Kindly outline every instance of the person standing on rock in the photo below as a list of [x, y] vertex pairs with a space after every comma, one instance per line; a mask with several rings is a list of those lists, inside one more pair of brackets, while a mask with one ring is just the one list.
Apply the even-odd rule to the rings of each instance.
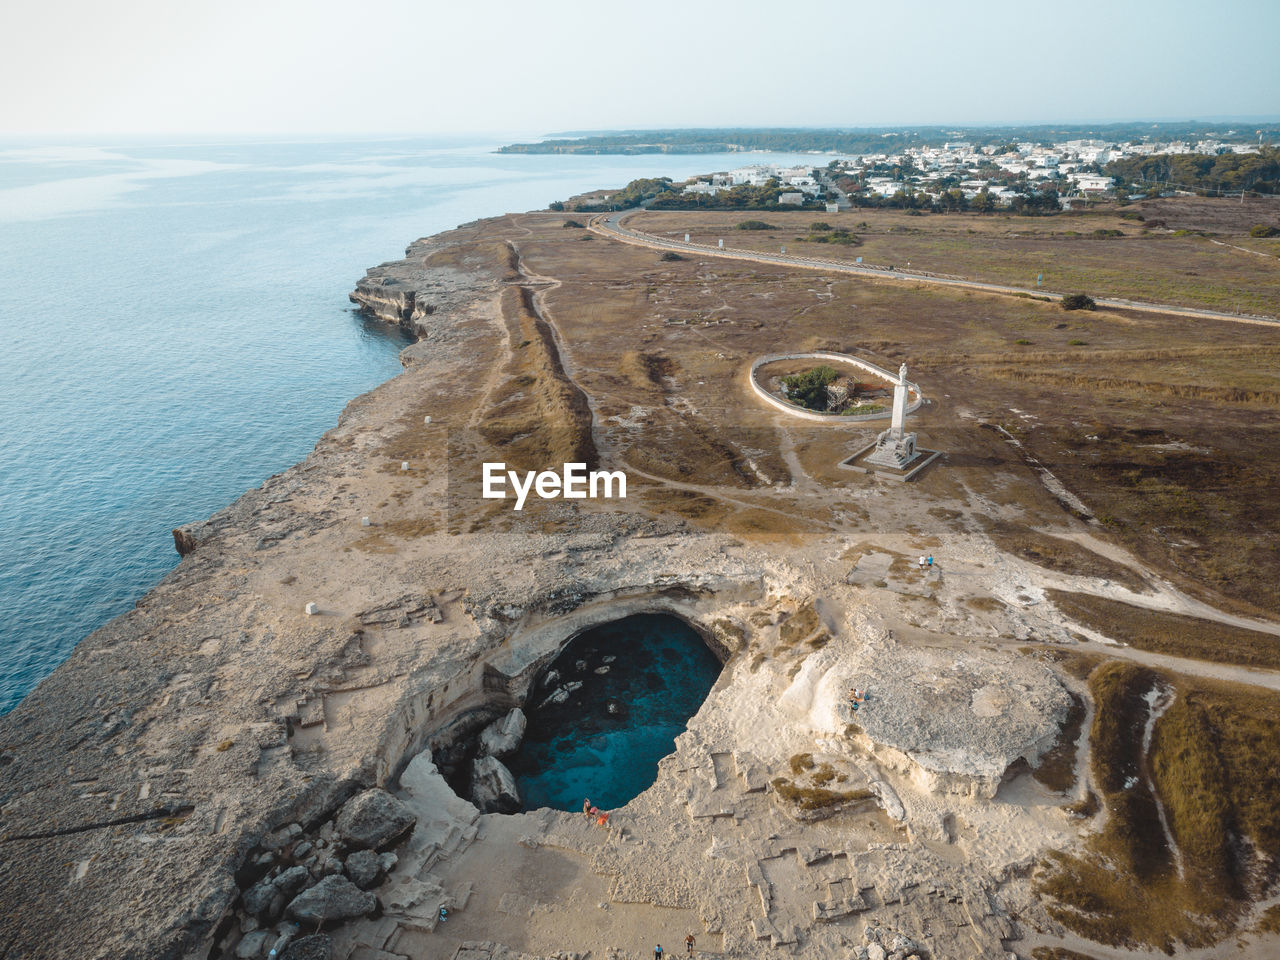
[[926, 560], [925, 556], [921, 555], [918, 560], [918, 563], [920, 571], [923, 572], [926, 566]]
[[662, 946], [659, 944], [654, 947], [654, 960], [662, 960], [664, 952]]
[[588, 797], [587, 799], [584, 799], [583, 810], [584, 818], [591, 820], [592, 804]]
[[694, 953], [694, 949], [696, 942], [694, 935], [691, 933], [686, 936], [685, 941], [686, 951], [687, 955], [692, 956]]

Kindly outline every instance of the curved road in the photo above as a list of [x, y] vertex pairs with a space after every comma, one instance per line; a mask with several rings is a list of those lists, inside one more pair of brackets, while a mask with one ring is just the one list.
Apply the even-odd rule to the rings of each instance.
[[[829, 259], [778, 254], [735, 248], [721, 248], [672, 240], [625, 228], [622, 219], [640, 211], [633, 209], [594, 217], [587, 224], [592, 232], [638, 246], [728, 259], [745, 260], [833, 272], [962, 288], [1025, 298], [1029, 295], [1060, 301], [1063, 295], [986, 282], [944, 277], [930, 274], [882, 268]], [[1235, 314], [1168, 304], [1150, 303], [1120, 299], [1100, 299], [1096, 300], [1098, 306], [1270, 326], [1280, 324], [1280, 318]]]

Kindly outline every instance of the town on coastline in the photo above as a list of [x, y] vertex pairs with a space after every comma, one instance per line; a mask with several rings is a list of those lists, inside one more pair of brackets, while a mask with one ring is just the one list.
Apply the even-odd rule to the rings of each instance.
[[[1048, 144], [1027, 141], [979, 147], [968, 141], [949, 141], [939, 146], [909, 147], [897, 152], [838, 157], [821, 166], [757, 163], [674, 182], [668, 178], [637, 180], [620, 192], [591, 194], [569, 204], [553, 204], [553, 208], [588, 212], [623, 209], [639, 204], [654, 210], [808, 208], [835, 212], [853, 207], [881, 207], [944, 212], [986, 212], [1003, 208], [1034, 215], [1084, 207], [1102, 198], [1123, 203], [1157, 197], [1188, 196], [1203, 192], [1219, 196], [1269, 195], [1275, 182], [1260, 178], [1280, 163], [1268, 150], [1257, 145], [1204, 140], [1194, 144], [1180, 141], [1119, 143], [1100, 140], [1072, 140]], [[1253, 166], [1260, 174], [1245, 183], [1238, 160], [1251, 157], [1262, 162]], [[1189, 183], [1175, 179], [1188, 160], [1196, 158], [1207, 161], [1196, 165], [1199, 175], [1182, 174]]]

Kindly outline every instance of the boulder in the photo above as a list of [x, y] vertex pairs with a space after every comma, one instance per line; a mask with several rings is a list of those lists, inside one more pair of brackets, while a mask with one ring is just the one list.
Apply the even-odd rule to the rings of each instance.
[[343, 863], [341, 859], [335, 856], [329, 856], [317, 864], [318, 878], [323, 878], [329, 876], [340, 874], [343, 872]]
[[289, 917], [301, 922], [323, 922], [329, 920], [345, 920], [363, 916], [375, 909], [378, 899], [372, 894], [361, 890], [345, 877], [335, 875], [327, 877], [314, 886], [299, 894], [287, 907]]
[[240, 941], [235, 950], [235, 957], [239, 960], [255, 960], [265, 954], [269, 941], [274, 941], [274, 935], [267, 931], [259, 930], [246, 934]]
[[310, 872], [305, 866], [299, 865], [284, 871], [273, 881], [273, 885], [287, 897], [291, 897], [304, 887], [311, 879]]
[[526, 716], [520, 708], [516, 707], [501, 718], [488, 726], [481, 732], [479, 740], [479, 755], [501, 758], [508, 756], [518, 750], [527, 726]]
[[343, 806], [336, 819], [337, 832], [348, 847], [355, 849], [377, 849], [393, 842], [408, 832], [417, 819], [400, 800], [384, 790], [375, 788], [356, 795]]
[[331, 952], [331, 940], [329, 936], [324, 934], [316, 934], [292, 940], [279, 956], [278, 960], [330, 960]]
[[883, 942], [887, 950], [892, 953], [900, 953], [904, 956], [914, 952], [918, 949], [918, 945], [909, 937], [900, 933], [895, 933], [887, 937]]
[[352, 853], [346, 860], [345, 868], [346, 874], [356, 886], [363, 890], [369, 890], [376, 886], [382, 878], [384, 871], [378, 855], [369, 850], [362, 850]]
[[242, 905], [246, 913], [252, 916], [260, 918], [271, 915], [271, 907], [273, 901], [280, 893], [271, 880], [265, 879], [246, 890], [242, 895]]
[[543, 701], [542, 706], [550, 704], [561, 704], [567, 702], [571, 694], [582, 687], [582, 681], [571, 681], [557, 688]]
[[473, 801], [482, 813], [514, 813], [519, 811], [521, 804], [519, 793], [512, 774], [500, 761], [490, 756], [478, 759], [473, 763], [471, 792]]

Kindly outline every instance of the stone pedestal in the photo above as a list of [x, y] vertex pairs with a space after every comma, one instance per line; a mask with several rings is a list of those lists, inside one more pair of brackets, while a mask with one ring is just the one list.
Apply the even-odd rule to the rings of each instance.
[[874, 451], [867, 456], [866, 462], [899, 470], [904, 469], [920, 456], [916, 449], [916, 433], [895, 434], [895, 430], [891, 428], [881, 433], [876, 443]]

